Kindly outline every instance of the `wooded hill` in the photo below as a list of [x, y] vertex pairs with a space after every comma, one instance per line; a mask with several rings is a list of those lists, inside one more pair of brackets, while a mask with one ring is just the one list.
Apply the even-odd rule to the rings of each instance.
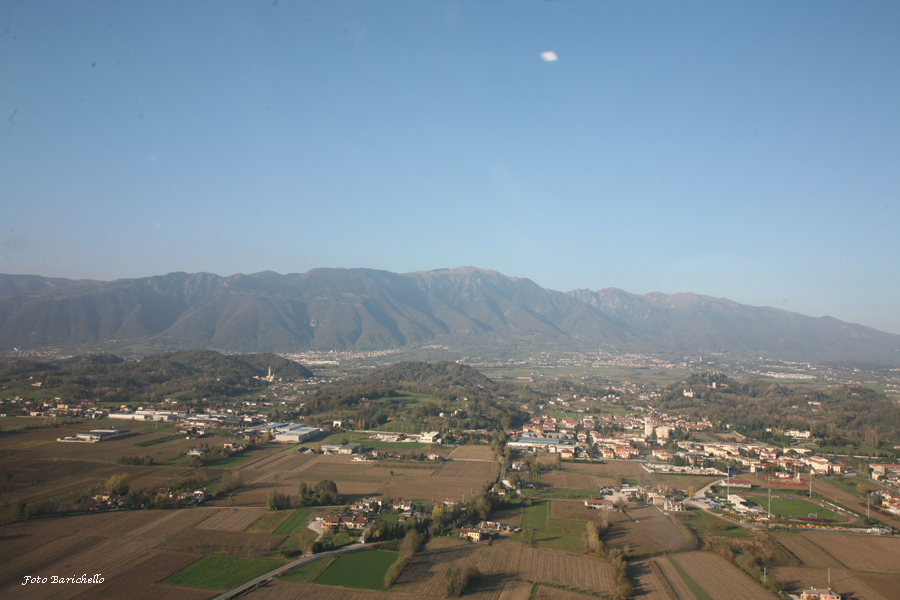
[[59, 395], [68, 400], [133, 401], [157, 401], [167, 397], [193, 399], [202, 398], [229, 397], [257, 389], [263, 385], [256, 377], [266, 377], [271, 366], [273, 377], [289, 380], [306, 379], [314, 374], [304, 366], [274, 354], [225, 355], [211, 350], [193, 350], [150, 356], [137, 361], [127, 361], [110, 354], [89, 354], [56, 361], [19, 360], [6, 363], [0, 370], [0, 386], [5, 397], [19, 388], [27, 389], [36, 382], [40, 382], [42, 387], [56, 390]]

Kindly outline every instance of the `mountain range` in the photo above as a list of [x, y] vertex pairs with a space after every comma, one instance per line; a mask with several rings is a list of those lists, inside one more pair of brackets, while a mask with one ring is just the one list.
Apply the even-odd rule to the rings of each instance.
[[229, 352], [297, 352], [305, 350], [372, 350], [437, 343], [460, 346], [543, 341], [623, 352], [646, 352], [679, 355], [714, 352], [805, 361], [857, 361], [900, 364], [900, 336], [828, 317], [814, 318], [774, 308], [747, 306], [725, 299], [687, 293], [635, 295], [615, 288], [561, 292], [543, 288], [528, 279], [509, 277], [490, 270], [464, 267], [402, 274], [370, 269], [315, 269], [303, 274], [262, 273], [224, 277], [206, 273], [179, 273], [109, 282], [0, 274], [0, 351], [47, 349], [77, 351], [100, 349], [144, 353], [208, 347]]

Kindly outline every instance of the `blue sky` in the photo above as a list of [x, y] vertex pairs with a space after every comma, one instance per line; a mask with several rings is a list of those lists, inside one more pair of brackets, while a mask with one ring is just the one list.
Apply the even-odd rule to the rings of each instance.
[[[176, 271], [301, 273], [316, 267], [366, 267], [402, 272], [468, 265], [493, 269], [558, 290], [616, 287], [632, 292], [693, 292], [855, 322], [900, 334], [900, 4], [893, 2], [424, 2], [48, 2], [0, 2], [0, 272], [101, 279], [140, 277]], [[542, 60], [544, 51], [555, 51], [558, 61]]]

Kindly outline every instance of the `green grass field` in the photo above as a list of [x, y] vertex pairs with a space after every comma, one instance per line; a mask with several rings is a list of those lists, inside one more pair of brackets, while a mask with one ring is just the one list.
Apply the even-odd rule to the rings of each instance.
[[232, 455], [206, 464], [203, 466], [207, 467], [226, 468], [246, 460], [254, 456], [249, 452], [243, 452], [241, 453]]
[[164, 580], [164, 584], [212, 589], [231, 589], [279, 567], [281, 563], [276, 561], [255, 559], [240, 558], [231, 556], [207, 556]]
[[720, 536], [733, 537], [746, 537], [751, 534], [750, 530], [740, 526], [740, 525], [723, 520], [699, 510], [693, 510], [688, 513], [692, 515], [692, 519], [683, 522], [702, 533]]
[[384, 591], [384, 576], [389, 567], [397, 560], [399, 554], [381, 550], [365, 550], [341, 555], [320, 575], [313, 582], [317, 584]]
[[548, 514], [548, 504], [544, 501], [535, 501], [532, 506], [524, 508], [522, 522], [522, 528], [528, 528], [545, 530], [547, 528]]
[[[831, 510], [818, 505], [808, 500], [800, 498], [773, 497], [771, 503], [771, 512], [776, 515], [786, 518], [806, 518], [813, 513], [817, 518], [824, 519], [828, 519], [836, 521], [845, 521], [844, 517], [835, 513]], [[755, 497], [751, 499], [764, 509], [768, 509], [768, 499], [765, 497]]]
[[305, 529], [309, 521], [310, 515], [315, 509], [315, 507], [306, 507], [294, 510], [293, 514], [278, 526], [273, 533], [276, 535], [290, 535], [295, 534], [297, 530]]
[[307, 583], [316, 579], [324, 570], [328, 568], [335, 559], [333, 558], [326, 558], [308, 563], [296, 569], [289, 574], [281, 578], [282, 580], [297, 583]]
[[[585, 529], [585, 522], [574, 520], [548, 519], [548, 503], [544, 501], [535, 501], [533, 505], [524, 509], [522, 521], [522, 526], [525, 530], [519, 539], [528, 542], [533, 542], [539, 545], [574, 552], [582, 552], [584, 548], [580, 538]], [[528, 529], [534, 529], [532, 534]]]

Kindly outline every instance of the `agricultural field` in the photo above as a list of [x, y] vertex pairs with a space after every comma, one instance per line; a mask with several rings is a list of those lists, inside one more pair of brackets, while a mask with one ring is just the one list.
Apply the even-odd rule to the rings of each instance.
[[809, 567], [825, 569], [828, 568], [843, 568], [844, 566], [836, 559], [813, 542], [801, 534], [797, 533], [778, 533], [774, 534], [776, 541], [792, 554], [803, 564]]
[[665, 557], [657, 557], [635, 561], [629, 563], [628, 572], [636, 597], [642, 600], [697, 600], [697, 599], [672, 563]]
[[815, 533], [803, 533], [802, 536], [832, 556], [849, 569], [855, 571], [861, 571], [900, 574], [900, 538], [872, 536], [863, 536], [847, 534]]
[[392, 469], [394, 474], [380, 490], [383, 497], [435, 501], [442, 501], [447, 499], [456, 500], [480, 490], [495, 481], [499, 472], [498, 463], [466, 460], [446, 462], [426, 480], [420, 477], [421, 473], [414, 473], [406, 469]]
[[162, 598], [180, 600], [205, 600], [214, 595], [215, 591], [194, 588], [169, 586], [162, 584], [163, 580], [194, 563], [202, 557], [196, 555], [163, 553], [141, 563], [124, 572], [112, 580], [105, 580], [102, 584], [89, 588], [73, 598], [77, 600], [119, 600], [124, 597], [133, 600], [155, 600]]
[[610, 517], [608, 530], [601, 538], [607, 547], [620, 549], [627, 554], [650, 554], [665, 551], [678, 551], [687, 548], [687, 540], [664, 513], [656, 507], [642, 507], [627, 510], [627, 518], [622, 518], [621, 513]]
[[237, 532], [242, 531], [262, 516], [267, 511], [263, 508], [225, 508], [220, 510], [196, 526], [197, 529], [216, 530]]
[[549, 501], [549, 517], [555, 519], [560, 519], [590, 521], [601, 521], [604, 517], [608, 519], [614, 519], [617, 513], [586, 508], [582, 500], [571, 500], [553, 499]]
[[716, 554], [698, 551], [693, 551], [670, 555], [671, 559], [714, 600], [732, 600], [737, 597], [746, 600], [772, 600], [772, 594], [738, 568]]
[[521, 525], [523, 514], [523, 507], [518, 506], [516, 507], [510, 507], [500, 510], [496, 510], [491, 513], [491, 520], [497, 522], [518, 527]]
[[258, 533], [269, 534], [274, 533], [277, 528], [292, 514], [291, 511], [266, 511], [254, 522], [242, 531], [249, 533]]
[[392, 592], [419, 597], [444, 597], [446, 583], [445, 572], [449, 564], [457, 564], [477, 567], [484, 576], [474, 588], [486, 598], [498, 599], [509, 581], [521, 580], [556, 585], [566, 585], [590, 592], [609, 595], [613, 589], [612, 571], [605, 561], [587, 556], [538, 546], [531, 546], [509, 541], [496, 542], [490, 545], [475, 545], [460, 541], [445, 539], [435, 539], [430, 541], [413, 560], [392, 588]]
[[[18, 522], [0, 528], [0, 543], [3, 549], [2, 570], [0, 574], [0, 596], [22, 598], [72, 598], [84, 592], [85, 598], [99, 595], [101, 591], [110, 598], [108, 589], [120, 589], [122, 585], [138, 588], [133, 597], [167, 597], [197, 599], [210, 596], [173, 588], [172, 594], [150, 592], [158, 582], [191, 563], [199, 557], [166, 552], [162, 547], [167, 538], [191, 527], [212, 513], [201, 509], [182, 509], [167, 511], [145, 511], [101, 513]], [[23, 576], [67, 575], [74, 573], [102, 573], [105, 580], [101, 588], [91, 590], [69, 586], [54, 588], [21, 586]]]
[[494, 462], [486, 462], [478, 461], [465, 460], [461, 461], [446, 461], [434, 475], [436, 477], [444, 477], [467, 478], [477, 480], [486, 480], [496, 478], [499, 473], [499, 465]]
[[494, 453], [488, 445], [469, 445], [467, 446], [460, 446], [453, 450], [448, 457], [451, 459], [460, 459], [495, 461]]
[[397, 600], [398, 597], [414, 600], [411, 596], [398, 596], [397, 594], [370, 590], [352, 589], [310, 584], [303, 584], [291, 583], [277, 579], [241, 597], [242, 599], [253, 600], [294, 600], [298, 598], [305, 600]]
[[231, 556], [207, 556], [166, 579], [163, 583], [176, 586], [185, 586], [224, 590], [231, 589], [277, 568], [281, 563], [269, 560], [250, 559]]
[[580, 490], [587, 490], [595, 492], [599, 495], [599, 488], [605, 486], [615, 486], [616, 482], [614, 478], [600, 477], [584, 473], [565, 471], [552, 471], [541, 474], [541, 483], [550, 485], [557, 488]]
[[290, 516], [285, 520], [276, 528], [271, 532], [277, 535], [290, 535], [306, 529], [308, 524], [312, 517], [312, 514], [317, 510], [321, 510], [313, 507], [297, 508], [292, 511], [277, 511], [279, 512], [287, 512]]
[[384, 576], [388, 569], [398, 558], [400, 554], [379, 550], [366, 550], [368, 551], [352, 552], [340, 555], [313, 581], [318, 584], [363, 589], [384, 590]]
[[194, 529], [183, 532], [166, 541], [164, 546], [168, 551], [204, 554], [218, 553], [252, 557], [263, 557], [267, 555], [284, 540], [286, 536], [259, 534], [248, 534], [240, 532]]

